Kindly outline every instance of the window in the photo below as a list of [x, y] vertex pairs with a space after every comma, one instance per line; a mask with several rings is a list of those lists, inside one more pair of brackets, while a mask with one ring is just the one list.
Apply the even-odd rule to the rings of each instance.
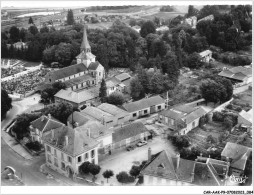
[[57, 152], [55, 148], [54, 151], [54, 155], [57, 156]]
[[144, 110], [144, 114], [147, 114], [149, 112], [146, 110]]
[[51, 79], [49, 79], [49, 82], [51, 82]]
[[65, 154], [61, 153], [61, 160], [65, 161], [64, 160], [64, 155]]
[[65, 165], [62, 161], [61, 164], [61, 169], [65, 171]]
[[78, 161], [80, 164], [81, 160], [81, 156], [78, 157]]
[[57, 168], [58, 166], [58, 161], [55, 157], [54, 159], [54, 164]]
[[93, 149], [91, 152], [91, 157], [94, 158], [95, 152]]
[[196, 127], [195, 126], [195, 120], [192, 124], [192, 128]]
[[94, 84], [94, 81], [92, 81], [92, 84]]
[[136, 117], [137, 115], [137, 113], [133, 113], [133, 117]]
[[161, 109], [161, 105], [159, 105], [158, 107], [159, 111]]
[[85, 155], [85, 159], [88, 159], [89, 158], [89, 154], [87, 152]]
[[48, 162], [51, 163], [52, 163], [51, 158], [51, 157], [48, 153]]
[[47, 151], [51, 153], [51, 147], [47, 145]]
[[72, 159], [69, 155], [68, 157], [68, 162], [71, 163], [72, 163]]
[[92, 163], [95, 164], [95, 160], [93, 159], [92, 158]]
[[99, 76], [101, 76], [101, 72], [99, 72]]

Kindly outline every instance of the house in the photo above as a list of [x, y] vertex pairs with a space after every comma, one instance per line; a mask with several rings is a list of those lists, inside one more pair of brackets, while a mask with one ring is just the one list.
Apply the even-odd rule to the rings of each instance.
[[185, 105], [179, 105], [163, 111], [158, 114], [158, 120], [162, 123], [168, 126], [170, 131], [169, 133], [184, 135], [188, 133], [190, 131], [198, 126], [200, 118], [206, 114], [207, 112], [206, 110], [201, 107], [203, 106], [197, 107], [193, 107]]
[[119, 85], [119, 89], [117, 90], [123, 93], [130, 93], [130, 86], [131, 76], [127, 73], [122, 73], [115, 76], [115, 78], [119, 80], [121, 83]]
[[46, 165], [59, 173], [71, 178], [75, 175], [79, 174], [79, 168], [82, 163], [86, 161], [96, 164], [98, 164], [98, 148], [99, 142], [88, 136], [86, 134], [71, 128], [67, 126], [61, 126], [61, 127], [54, 129], [50, 131], [43, 137], [45, 149]]
[[210, 62], [211, 58], [212, 60], [212, 51], [208, 50], [206, 50], [204, 51], [199, 53], [200, 57], [201, 57], [201, 61], [204, 62], [208, 62], [206, 63]]
[[133, 26], [132, 25], [132, 29], [133, 29], [139, 33], [141, 29], [141, 27], [137, 25]]
[[133, 102], [125, 104], [123, 106], [124, 109], [131, 114], [131, 120], [137, 119], [137, 118], [151, 114], [158, 112], [165, 109], [165, 100], [158, 95], [149, 98], [145, 98], [138, 101]]
[[218, 74], [220, 76], [224, 77], [228, 79], [230, 79], [233, 84], [238, 83], [247, 84], [252, 83], [252, 69], [253, 68], [249, 67], [238, 66], [230, 69], [225, 69]]
[[130, 114], [124, 110], [121, 109], [116, 106], [110, 104], [104, 103], [96, 107], [88, 107], [81, 111], [81, 113], [85, 114], [90, 117], [98, 121], [102, 124], [107, 127], [111, 127], [115, 126], [120, 125], [129, 121], [130, 119]]
[[114, 77], [111, 78], [107, 80], [106, 79], [107, 94], [108, 96], [114, 92], [119, 91], [119, 85], [121, 82], [121, 81]]
[[99, 122], [94, 120], [90, 120], [85, 124], [81, 126], [78, 126], [75, 130], [85, 133], [90, 137], [94, 139], [99, 142], [98, 149], [98, 154], [102, 153], [103, 154], [107, 154], [111, 150], [111, 146], [113, 142], [112, 139], [113, 128], [109, 128], [104, 126]]
[[163, 31], [161, 32], [169, 30], [169, 27], [165, 26], [161, 26], [161, 27], [156, 28], [157, 33], [159, 31]]
[[104, 68], [99, 62], [95, 60], [96, 56], [94, 56], [91, 52], [91, 46], [90, 46], [87, 38], [86, 25], [84, 26], [83, 39], [81, 44], [80, 51], [81, 53], [76, 57], [77, 61], [77, 64], [62, 68], [56, 71], [50, 72], [45, 76], [45, 83], [53, 83], [59, 81], [65, 82], [68, 81], [68, 87], [72, 89], [73, 90], [85, 87], [86, 86], [97, 84], [101, 82], [101, 81], [105, 76], [105, 72]]
[[84, 105], [90, 106], [91, 105], [96, 101], [99, 99], [99, 87], [97, 86], [91, 88], [78, 91], [65, 90], [63, 89], [58, 92], [54, 95], [55, 99], [55, 102], [67, 102], [73, 105], [74, 107], [79, 108]]
[[247, 131], [245, 132], [250, 132], [252, 135], [252, 127], [253, 117], [253, 113], [252, 108], [251, 110], [247, 112], [244, 110], [241, 111], [238, 115], [238, 123], [241, 129], [245, 129]]
[[197, 23], [202, 22], [200, 21], [212, 20], [210, 21], [214, 20], [214, 15], [211, 15], [207, 16], [197, 21]]
[[227, 143], [222, 152], [221, 155], [222, 160], [224, 160], [228, 162], [230, 162], [230, 167], [231, 171], [234, 176], [238, 176], [242, 174], [244, 172], [247, 161], [250, 156], [252, 152], [252, 149], [248, 147], [234, 143], [228, 142]]
[[185, 23], [189, 24], [192, 28], [196, 28], [197, 22], [197, 17], [195, 16], [191, 16], [193, 17], [187, 18], [185, 19], [184, 22]]
[[[27, 49], [28, 47], [27, 43], [25, 43], [20, 40], [20, 41], [13, 44], [13, 47], [17, 49], [22, 49], [23, 46], [23, 49]], [[7, 44], [8, 49], [11, 45], [12, 44]]]
[[49, 114], [46, 116], [44, 115], [37, 119], [31, 122], [29, 127], [30, 131], [30, 136], [31, 134], [32, 141], [37, 141], [41, 143], [43, 143], [42, 136], [43, 138], [44, 133], [53, 129], [59, 128], [60, 127], [64, 125], [63, 123], [53, 117]]
[[221, 160], [217, 160], [210, 158], [199, 156], [198, 156], [195, 163], [194, 180], [193, 184], [200, 186], [222, 186], [226, 185], [228, 179], [229, 167], [229, 163], [226, 162]]
[[85, 124], [90, 121], [94, 121], [95, 119], [84, 113], [76, 111], [75, 111], [68, 117], [67, 122], [68, 125], [66, 126], [69, 126], [73, 128], [75, 128], [79, 126], [81, 126]]
[[136, 144], [138, 142], [142, 140], [146, 140], [149, 138], [147, 138], [150, 134], [144, 124], [140, 122], [136, 122], [123, 126], [115, 128], [113, 133], [112, 136], [113, 145], [112, 143], [112, 149], [115, 149], [124, 148], [130, 145]]
[[142, 169], [140, 173], [143, 177], [143, 184], [151, 186], [156, 185], [156, 186], [163, 185], [172, 185], [186, 186], [193, 185], [194, 177], [195, 161], [186, 160], [181, 158], [180, 159], [180, 154], [176, 154], [175, 156], [171, 156], [167, 154], [165, 150], [162, 151], [156, 154], [152, 155], [151, 148], [149, 148], [148, 151], [148, 160], [143, 169]]

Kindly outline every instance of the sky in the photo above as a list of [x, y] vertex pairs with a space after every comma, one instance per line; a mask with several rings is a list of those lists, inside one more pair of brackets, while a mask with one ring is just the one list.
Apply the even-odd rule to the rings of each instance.
[[[145, 4], [154, 5], [171, 5], [169, 4], [186, 5], [190, 4], [197, 5], [204, 4], [204, 2], [200, 1], [133, 1], [135, 0], [129, 1], [119, 1], [121, 0], [115, 1], [106, 1], [108, 0], [96, 1], [92, 0], [88, 1], [62, 1], [64, 0], [56, 1], [21, 1], [15, 0], [17, 1], [1, 1], [1, 7], [11, 7], [9, 6], [18, 7], [34, 7], [32, 8], [39, 7], [82, 7], [91, 6], [122, 5], [147, 5]], [[219, 1], [213, 0], [215, 1], [205, 1], [205, 4], [238, 4], [241, 2], [241, 4], [250, 3], [251, 1]]]

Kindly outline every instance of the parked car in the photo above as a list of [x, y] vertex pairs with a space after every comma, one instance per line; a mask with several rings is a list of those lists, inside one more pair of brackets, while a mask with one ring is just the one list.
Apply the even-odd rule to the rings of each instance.
[[140, 147], [147, 144], [147, 141], [141, 141], [137, 143], [137, 146]]
[[125, 148], [127, 149], [125, 150], [130, 151], [135, 149], [135, 146], [129, 146]]

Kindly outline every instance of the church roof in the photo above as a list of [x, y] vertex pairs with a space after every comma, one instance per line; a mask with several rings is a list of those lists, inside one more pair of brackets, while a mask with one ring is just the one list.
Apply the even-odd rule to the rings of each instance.
[[85, 49], [89, 49], [87, 48], [91, 49], [91, 48], [88, 41], [87, 36], [87, 30], [86, 32], [87, 27], [88, 26], [84, 25], [83, 38], [81, 45], [81, 50]]
[[84, 52], [84, 50], [77, 56], [76, 57], [76, 58], [81, 59], [86, 59], [84, 60], [91, 59], [92, 59], [96, 57], [95, 55], [94, 55], [90, 52]]

